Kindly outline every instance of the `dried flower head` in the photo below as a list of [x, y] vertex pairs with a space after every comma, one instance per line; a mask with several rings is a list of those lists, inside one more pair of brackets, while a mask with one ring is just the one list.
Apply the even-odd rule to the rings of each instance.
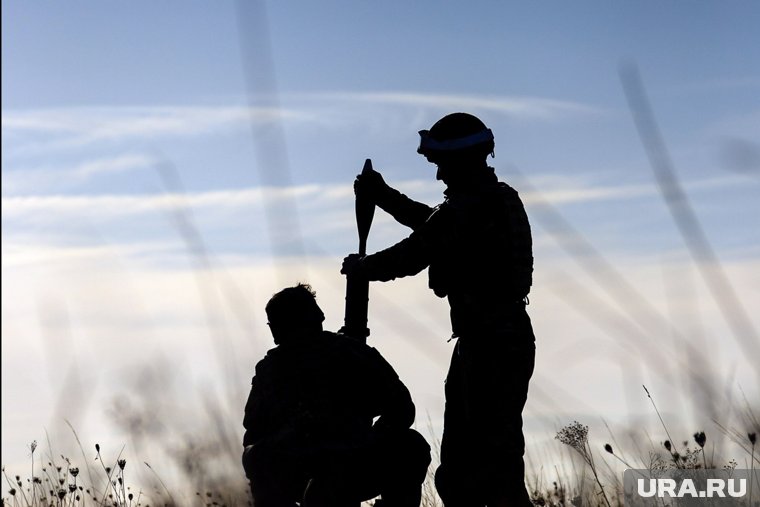
[[613, 449], [611, 445], [607, 443], [604, 447], [605, 451], [611, 454], [614, 454]]
[[76, 467], [74, 467], [69, 469], [69, 473], [74, 477], [78, 477], [77, 476], [79, 473], [79, 469]]
[[126, 464], [126, 460], [125, 459], [122, 459], [118, 460], [118, 465], [121, 470], [124, 470]]
[[36, 440], [33, 440], [30, 445], [30, 450], [32, 454], [34, 453], [38, 445]]
[[65, 496], [66, 496], [67, 492], [66, 490], [61, 488], [61, 489], [58, 490], [57, 494], [58, 498], [62, 500]]
[[557, 434], [555, 438], [562, 443], [570, 446], [580, 452], [584, 452], [586, 443], [588, 442], [588, 426], [583, 425], [577, 421], [574, 421], [573, 423], [561, 429]]
[[701, 447], [699, 448], [704, 448], [704, 446], [706, 442], [706, 436], [704, 432], [698, 432], [694, 434], [694, 435], [695, 442]]
[[754, 432], [750, 433], [748, 433], [748, 438], [750, 442], [753, 446], [756, 444], [756, 433]]
[[672, 452], [672, 446], [670, 441], [668, 440], [667, 439], [664, 443], [664, 446], [668, 452]]

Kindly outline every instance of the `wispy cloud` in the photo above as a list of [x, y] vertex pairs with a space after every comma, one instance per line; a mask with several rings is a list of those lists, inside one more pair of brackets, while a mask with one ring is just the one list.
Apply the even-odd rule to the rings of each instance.
[[12, 168], [4, 170], [2, 174], [2, 186], [4, 194], [16, 194], [24, 192], [36, 192], [41, 189], [54, 188], [65, 188], [83, 183], [96, 176], [100, 175], [120, 173], [149, 168], [157, 164], [154, 158], [143, 154], [131, 153], [126, 153], [117, 156], [99, 158], [86, 161], [72, 167], [53, 168], [49, 167], [23, 168]]
[[22, 267], [32, 265], [46, 266], [61, 265], [74, 262], [80, 263], [84, 266], [101, 261], [112, 261], [116, 258], [137, 257], [149, 254], [153, 256], [172, 249], [177, 249], [179, 242], [156, 241], [149, 243], [132, 242], [121, 244], [70, 245], [51, 242], [51, 238], [44, 238], [46, 242], [41, 242], [42, 238], [26, 235], [14, 235], [2, 248], [2, 265], [4, 269]]
[[126, 141], [141, 138], [154, 138], [172, 136], [194, 136], [214, 132], [227, 128], [239, 128], [250, 125], [282, 121], [291, 121], [324, 123], [327, 110], [332, 121], [340, 121], [355, 114], [355, 102], [381, 107], [395, 106], [401, 109], [426, 108], [444, 111], [461, 110], [496, 113], [525, 119], [542, 120], [553, 120], [573, 115], [600, 114], [602, 110], [591, 105], [571, 101], [534, 97], [440, 94], [409, 92], [329, 92], [325, 93], [293, 93], [280, 96], [281, 108], [264, 103], [255, 107], [238, 105], [196, 106], [142, 106], [102, 107], [88, 106], [27, 110], [5, 110], [2, 115], [3, 134], [18, 141], [13, 149], [76, 148], [104, 141]]
[[760, 87], [760, 77], [756, 76], [725, 76], [719, 78], [697, 81], [691, 81], [679, 84], [666, 88], [666, 91], [674, 93], [682, 93], [686, 91], [706, 92], [721, 91], [733, 92], [737, 90], [757, 88]]
[[440, 109], [445, 111], [462, 110], [477, 112], [492, 112], [520, 118], [530, 119], [551, 120], [578, 114], [586, 115], [603, 113], [602, 109], [590, 105], [577, 102], [535, 97], [476, 95], [438, 94], [407, 92], [368, 92], [364, 93], [336, 93], [314, 94], [309, 97], [335, 100], [364, 102], [374, 104], [423, 107]]
[[2, 117], [2, 128], [5, 135], [28, 137], [33, 134], [35, 142], [43, 141], [47, 148], [74, 148], [101, 141], [122, 141], [140, 138], [152, 138], [170, 136], [192, 136], [213, 132], [223, 128], [238, 127], [254, 122], [264, 123], [287, 119], [304, 119], [306, 114], [282, 108], [234, 106], [170, 106], [148, 107], [83, 107], [14, 111], [4, 111]]
[[719, 138], [733, 137], [734, 138], [741, 138], [745, 137], [756, 138], [756, 134], [760, 129], [760, 109], [745, 109], [741, 113], [725, 116], [704, 128], [704, 135]]
[[282, 199], [295, 197], [299, 198], [318, 195], [320, 189], [320, 185], [306, 185], [298, 187], [278, 188], [255, 187], [242, 189], [188, 193], [176, 193], [137, 195], [94, 195], [20, 196], [2, 197], [3, 220], [7, 220], [33, 216], [45, 216], [54, 220], [81, 215], [91, 216], [95, 213], [100, 218], [113, 218], [180, 209], [188, 207], [197, 208], [231, 209], [267, 203], [273, 204]]
[[[350, 201], [354, 197], [351, 184], [309, 184], [289, 187], [262, 187], [181, 193], [115, 195], [6, 196], [2, 198], [3, 220], [21, 220], [34, 217], [47, 217], [51, 220], [66, 219], [83, 214], [91, 217], [95, 212], [100, 219], [133, 216], [148, 213], [169, 211], [183, 208], [202, 209], [221, 211], [249, 208], [253, 206], [274, 205], [294, 198], [301, 209], [316, 213], [332, 213], [338, 204]], [[657, 190], [654, 185], [599, 185], [561, 177], [547, 177], [540, 179], [540, 195], [522, 191], [521, 196], [526, 205], [539, 201], [547, 201], [555, 205], [602, 201], [610, 199], [630, 199], [656, 195]], [[440, 199], [441, 186], [436, 181], [410, 180], [395, 183], [399, 189], [417, 198], [433, 202]], [[743, 183], [741, 178], [729, 176], [689, 182], [690, 189], [707, 189]], [[351, 206], [345, 206], [346, 210], [351, 211]]]

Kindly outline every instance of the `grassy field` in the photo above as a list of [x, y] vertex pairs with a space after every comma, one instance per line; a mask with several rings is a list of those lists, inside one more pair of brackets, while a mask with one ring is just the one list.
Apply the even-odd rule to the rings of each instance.
[[[247, 484], [240, 465], [238, 442], [229, 442], [231, 435], [217, 431], [218, 440], [209, 440], [207, 445], [188, 445], [177, 447], [168, 441], [150, 443], [165, 446], [166, 455], [172, 459], [172, 466], [162, 471], [125, 452], [125, 446], [113, 448], [96, 444], [91, 448], [83, 444], [74, 428], [70, 427], [77, 455], [54, 454], [51, 442], [40, 445], [35, 441], [29, 444], [29, 466], [27, 470], [3, 470], [5, 489], [2, 500], [4, 506], [107, 506], [111, 507], [162, 506], [238, 506], [251, 505]], [[611, 507], [623, 505], [622, 472], [626, 469], [666, 470], [673, 469], [757, 469], [760, 465], [760, 449], [756, 448], [760, 421], [749, 402], [741, 411], [742, 428], [715, 423], [719, 433], [712, 436], [700, 430], [685, 438], [672, 434], [650, 395], [653, 410], [661, 422], [660, 427], [650, 429], [656, 440], [641, 428], [628, 432], [624, 444], [609, 430], [607, 442], [590, 433], [587, 425], [574, 421], [559, 429], [551, 449], [526, 449], [527, 473], [526, 482], [535, 506]], [[443, 506], [437, 495], [432, 481], [438, 446], [434, 441], [434, 460], [423, 488], [423, 507]], [[760, 483], [750, 487], [750, 505], [760, 505]], [[213, 429], [205, 435], [214, 435]]]

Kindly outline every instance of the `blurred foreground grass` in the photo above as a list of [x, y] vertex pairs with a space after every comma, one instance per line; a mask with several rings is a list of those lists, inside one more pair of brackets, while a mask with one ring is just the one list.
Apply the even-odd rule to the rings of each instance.
[[[6, 488], [2, 498], [2, 506], [48, 507], [81, 506], [117, 507], [182, 506], [244, 506], [252, 504], [240, 463], [240, 447], [208, 439], [214, 435], [220, 436], [219, 430], [209, 428], [201, 445], [190, 444], [165, 450], [179, 474], [168, 486], [160, 471], [135, 456], [125, 456], [125, 446], [118, 451], [98, 445], [86, 450], [74, 428], [69, 425], [81, 457], [54, 454], [51, 442], [42, 450], [35, 440], [29, 446], [29, 468], [24, 471], [2, 469]], [[529, 446], [526, 453], [527, 485], [535, 506], [613, 507], [623, 506], [622, 472], [626, 469], [645, 469], [651, 471], [674, 469], [757, 469], [760, 465], [760, 449], [756, 448], [760, 422], [748, 401], [741, 411], [741, 429], [715, 422], [718, 433], [710, 436], [701, 430], [686, 438], [679, 434], [674, 438], [651, 397], [646, 391], [662, 425], [654, 432], [658, 439], [652, 439], [648, 430], [637, 428], [627, 431], [627, 443], [621, 446], [616, 436], [609, 430], [609, 441], [591, 437], [588, 426], [576, 421], [562, 427], [556, 434], [553, 452], [537, 452]], [[423, 488], [422, 507], [443, 507], [433, 485], [434, 461]], [[750, 487], [749, 506], [760, 505], [760, 483]], [[438, 457], [439, 442], [434, 442], [434, 458]], [[540, 464], [536, 459], [537, 454], [542, 456]]]

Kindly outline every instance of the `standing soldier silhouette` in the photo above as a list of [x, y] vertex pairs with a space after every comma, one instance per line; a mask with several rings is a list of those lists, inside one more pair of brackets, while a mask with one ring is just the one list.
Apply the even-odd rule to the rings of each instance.
[[437, 178], [447, 185], [444, 202], [433, 208], [413, 200], [387, 185], [380, 173], [373, 171], [360, 174], [354, 184], [356, 195], [367, 196], [399, 222], [414, 230], [409, 237], [380, 252], [362, 257], [354, 254], [343, 259], [342, 273], [378, 281], [387, 281], [416, 274], [428, 267], [429, 286], [438, 297], [448, 297], [453, 338], [457, 338], [445, 387], [446, 401], [440, 465], [436, 473], [436, 487], [446, 507], [531, 506], [524, 479], [522, 416], [535, 359], [535, 340], [530, 320], [525, 307], [532, 282], [533, 260], [530, 227], [522, 202], [513, 188], [498, 180], [486, 159], [494, 150], [494, 135], [477, 117], [464, 113], [453, 113], [442, 118], [428, 130], [421, 130], [419, 152], [437, 167]]

